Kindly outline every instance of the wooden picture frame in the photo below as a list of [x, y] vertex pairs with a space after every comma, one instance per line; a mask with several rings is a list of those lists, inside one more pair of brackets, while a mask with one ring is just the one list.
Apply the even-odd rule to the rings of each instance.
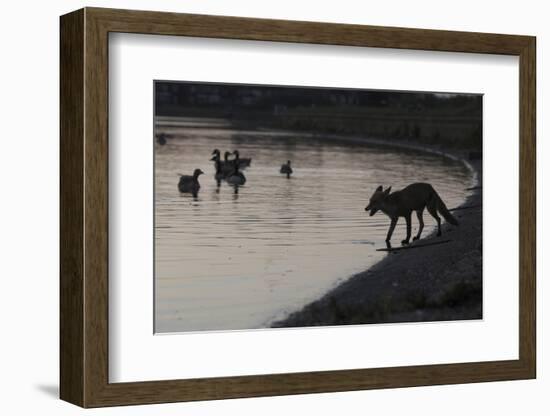
[[[92, 407], [342, 391], [536, 378], [535, 279], [536, 226], [535, 155], [535, 37], [306, 22], [91, 8], [86, 8], [62, 16], [60, 21], [61, 39], [61, 144], [60, 349], [60, 395], [62, 399], [83, 407]], [[108, 67], [108, 36], [110, 32], [287, 42], [510, 55], [519, 56], [520, 172], [519, 359], [514, 360], [297, 373], [122, 383], [109, 383], [108, 372]]]

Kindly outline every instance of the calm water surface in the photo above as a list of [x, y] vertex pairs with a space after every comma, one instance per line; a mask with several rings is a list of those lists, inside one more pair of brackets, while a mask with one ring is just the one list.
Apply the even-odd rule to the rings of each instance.
[[[425, 153], [395, 151], [390, 148], [337, 142], [301, 133], [252, 132], [231, 130], [221, 121], [182, 122], [162, 125], [162, 130], [172, 135], [165, 146], [155, 146], [155, 332], [174, 332], [266, 328], [272, 322], [316, 299], [347, 278], [370, 267], [386, 254], [374, 250], [383, 246], [390, 220], [380, 212], [371, 217], [363, 210], [377, 185], [391, 186], [394, 191], [416, 181], [431, 182], [449, 208], [462, 204], [467, 195], [466, 188], [471, 185], [469, 172], [462, 163]], [[214, 147], [224, 151], [238, 149], [243, 157], [252, 157], [252, 165], [244, 171], [248, 182], [236, 192], [233, 187], [225, 183], [218, 187], [214, 178], [214, 165], [209, 160]], [[178, 173], [191, 174], [196, 167], [206, 172], [200, 177], [201, 189], [197, 198], [177, 191]], [[280, 165], [290, 158], [295, 173], [289, 180], [279, 173]], [[391, 239], [396, 246], [406, 235], [402, 218]], [[425, 237], [433, 230], [434, 220], [425, 212]], [[418, 225], [413, 217], [413, 235]]]

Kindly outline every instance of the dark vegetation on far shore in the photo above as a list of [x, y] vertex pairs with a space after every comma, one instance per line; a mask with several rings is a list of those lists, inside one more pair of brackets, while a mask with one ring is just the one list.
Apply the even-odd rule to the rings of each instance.
[[162, 117], [188, 117], [221, 118], [231, 121], [233, 127], [248, 129], [275, 129], [347, 135], [360, 135], [393, 141], [413, 141], [419, 144], [437, 145], [452, 149], [481, 152], [482, 116], [481, 96], [472, 94], [427, 93], [325, 88], [250, 86], [235, 84], [213, 84], [156, 82], [155, 115]]

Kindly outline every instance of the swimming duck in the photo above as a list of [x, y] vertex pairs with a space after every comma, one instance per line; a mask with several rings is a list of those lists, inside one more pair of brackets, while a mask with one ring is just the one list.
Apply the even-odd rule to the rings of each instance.
[[286, 174], [287, 178], [290, 178], [290, 176], [293, 172], [292, 168], [291, 167], [291, 162], [289, 159], [286, 164], [281, 165], [280, 172], [282, 174]]
[[197, 168], [194, 172], [192, 176], [186, 175], [181, 175], [180, 173], [180, 178], [178, 184], [178, 188], [180, 192], [185, 193], [192, 193], [196, 197], [200, 188], [200, 184], [198, 181], [199, 176], [204, 173], [202, 170]]
[[230, 184], [235, 185], [244, 185], [246, 181], [246, 178], [243, 173], [239, 171], [239, 164], [235, 162], [234, 168], [232, 173], [226, 177], [226, 181]]

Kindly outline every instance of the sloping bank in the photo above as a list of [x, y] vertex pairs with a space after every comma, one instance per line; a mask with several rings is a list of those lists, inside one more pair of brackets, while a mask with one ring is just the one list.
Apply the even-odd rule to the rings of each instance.
[[[467, 199], [453, 214], [459, 221], [458, 228], [446, 223], [442, 226], [443, 236], [437, 237], [434, 232], [411, 246], [451, 239], [448, 243], [421, 248], [394, 251], [372, 267], [351, 277], [318, 300], [311, 303], [284, 319], [273, 323], [271, 327], [287, 327], [375, 323], [388, 323], [451, 320], [482, 319], [482, 212], [481, 161], [468, 161], [468, 152], [444, 152], [436, 148], [407, 144], [400, 147], [437, 153], [463, 162], [472, 171], [472, 182], [464, 186], [476, 185]], [[388, 145], [387, 142], [357, 138], [347, 140]]]

